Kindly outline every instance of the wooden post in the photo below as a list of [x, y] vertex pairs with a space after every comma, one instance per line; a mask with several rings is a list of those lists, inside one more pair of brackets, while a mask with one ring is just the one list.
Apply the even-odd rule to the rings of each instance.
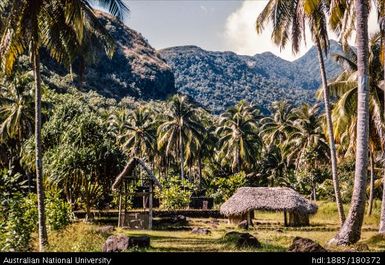
[[118, 227], [121, 227], [122, 223], [121, 225], [121, 218], [122, 202], [122, 186], [121, 186], [119, 194], [119, 205], [118, 220]]
[[140, 175], [141, 181], [141, 185], [143, 188], [142, 190], [143, 194], [142, 199], [143, 209], [144, 213], [146, 209], [146, 196], [145, 194], [146, 190], [144, 188], [144, 182], [143, 177], [144, 176]]
[[284, 226], [287, 227], [287, 213], [285, 209], [284, 212]]
[[149, 186], [149, 226], [148, 226], [150, 230], [152, 229], [153, 209], [152, 210], [153, 206], [153, 183], [151, 179]]
[[250, 209], [247, 213], [247, 224], [248, 226], [251, 225], [251, 222]]
[[126, 221], [127, 209], [127, 196], [128, 188], [127, 181], [122, 180], [125, 182], [121, 183], [124, 185], [124, 208], [123, 213], [122, 224], [120, 225], [124, 226], [126, 225]]

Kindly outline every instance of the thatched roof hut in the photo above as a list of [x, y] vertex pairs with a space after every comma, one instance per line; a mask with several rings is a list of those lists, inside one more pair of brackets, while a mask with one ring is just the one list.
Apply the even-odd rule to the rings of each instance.
[[281, 187], [267, 188], [269, 187], [242, 187], [237, 190], [235, 194], [222, 204], [220, 211], [223, 215], [228, 216], [231, 223], [236, 223], [240, 221], [250, 219], [246, 216], [255, 210], [278, 211], [283, 211], [285, 214], [285, 225], [287, 225], [286, 212], [289, 213], [289, 226], [307, 225], [309, 222], [309, 215], [316, 213], [318, 207], [292, 189]]
[[128, 175], [132, 175], [132, 173], [136, 166], [140, 166], [147, 172], [148, 176], [148, 177], [154, 184], [160, 188], [162, 188], [162, 186], [158, 180], [155, 176], [152, 170], [148, 167], [144, 161], [138, 158], [134, 157], [127, 164], [123, 170], [117, 177], [114, 182], [112, 186], [112, 191], [116, 191], [121, 184], [124, 177]]

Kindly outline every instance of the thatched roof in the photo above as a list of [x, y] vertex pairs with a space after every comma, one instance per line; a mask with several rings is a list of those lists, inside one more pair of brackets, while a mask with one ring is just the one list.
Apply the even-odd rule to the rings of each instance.
[[280, 187], [269, 188], [265, 187], [242, 187], [237, 190], [235, 194], [226, 201], [220, 208], [220, 212], [226, 216], [235, 215], [241, 215], [251, 210], [283, 211], [292, 212], [297, 212], [303, 214], [314, 214], [317, 210], [317, 206], [292, 189], [288, 188]]
[[120, 185], [124, 177], [132, 175], [134, 168], [139, 165], [140, 166], [145, 170], [148, 175], [149, 179], [157, 186], [162, 189], [162, 186], [158, 180], [155, 176], [152, 170], [148, 167], [144, 161], [138, 158], [131, 158], [123, 170], [117, 177], [114, 182], [112, 186], [112, 191], [116, 191]]

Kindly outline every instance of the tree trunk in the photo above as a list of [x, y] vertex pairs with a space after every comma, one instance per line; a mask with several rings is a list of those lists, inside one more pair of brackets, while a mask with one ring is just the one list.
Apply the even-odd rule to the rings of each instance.
[[121, 183], [119, 194], [119, 198], [118, 213], [118, 227], [119, 227], [123, 226], [122, 221], [122, 185]]
[[201, 186], [202, 174], [202, 160], [201, 155], [199, 155], [198, 162], [198, 178], [199, 178], [198, 180], [199, 190]]
[[[385, 165], [384, 163], [383, 181], [383, 188], [382, 190], [383, 194], [382, 194], [381, 211], [380, 220], [379, 233], [385, 233]], [[383, 27], [382, 29], [382, 42], [383, 48], [385, 51], [385, 30]], [[384, 79], [385, 77], [385, 56], [384, 59], [384, 66], [383, 64], [384, 70]], [[385, 81], [384, 83], [384, 103], [385, 101]], [[385, 107], [384, 109], [384, 118], [385, 116]]]
[[183, 141], [182, 134], [182, 130], [180, 127], [179, 132], [179, 139], [180, 155], [180, 168], [181, 178], [183, 181], [184, 177], [184, 152]]
[[373, 204], [374, 194], [374, 159], [373, 152], [370, 152], [370, 193], [369, 198], [368, 213], [369, 217], [372, 213]]
[[351, 205], [348, 216], [342, 227], [335, 237], [330, 242], [331, 244], [342, 245], [348, 245], [356, 243], [361, 238], [361, 231], [365, 210], [367, 172], [368, 162], [369, 116], [369, 97], [368, 74], [368, 20], [369, 0], [355, 0], [356, 18], [356, 29], [358, 81], [357, 126], [356, 160], [355, 171], [355, 177]]
[[85, 73], [85, 61], [83, 56], [79, 56], [79, 78], [80, 88], [82, 88], [83, 87], [85, 78], [84, 79]]
[[317, 201], [316, 190], [316, 184], [314, 180], [312, 186], [314, 187], [312, 188], [313, 192], [312, 190], [313, 196], [313, 201], [317, 202], [315, 201]]
[[70, 77], [72, 82], [74, 81], [73, 74], [73, 68], [72, 63], [70, 63], [69, 68]]
[[153, 224], [153, 182], [151, 179], [149, 186], [149, 220], [148, 229], [151, 230], [152, 230]]
[[45, 204], [44, 206], [45, 197], [43, 185], [43, 175], [42, 156], [41, 133], [41, 85], [40, 64], [40, 60], [39, 55], [38, 48], [34, 45], [31, 56], [32, 60], [35, 83], [35, 156], [36, 178], [37, 197], [38, 203], [38, 221], [39, 243], [39, 251], [43, 252], [48, 244], [48, 239], [46, 226], [45, 211]]
[[236, 170], [238, 171], [232, 173], [239, 173], [241, 170], [241, 164], [240, 149], [238, 145], [236, 148], [236, 165], [237, 163], [236, 167], [237, 166]]
[[316, 43], [318, 54], [320, 69], [321, 76], [323, 85], [323, 93], [325, 109], [325, 114], [327, 123], [327, 127], [329, 136], [330, 154], [331, 159], [332, 177], [334, 190], [336, 203], [339, 215], [340, 225], [342, 226], [345, 220], [345, 215], [342, 202], [338, 176], [337, 173], [337, 159], [335, 141], [334, 137], [333, 124], [330, 105], [330, 99], [325, 68], [324, 60], [323, 56], [322, 49], [319, 39], [318, 38]]
[[91, 209], [89, 204], [87, 202], [86, 207], [86, 211], [85, 222], [88, 222], [91, 218]]

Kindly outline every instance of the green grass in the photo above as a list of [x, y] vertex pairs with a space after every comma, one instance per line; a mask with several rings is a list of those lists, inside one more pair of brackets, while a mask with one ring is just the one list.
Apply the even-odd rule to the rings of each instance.
[[[196, 227], [205, 227], [210, 229], [212, 233], [208, 235], [196, 235], [191, 233], [190, 230], [185, 231], [167, 230], [129, 230], [117, 229], [113, 234], [124, 234], [129, 236], [140, 235], [148, 235], [151, 239], [151, 248], [143, 250], [134, 249], [130, 251], [173, 252], [180, 252], [191, 251], [198, 252], [202, 251], [206, 252], [261, 251], [285, 251], [291, 244], [295, 236], [299, 236], [312, 239], [324, 246], [336, 233], [339, 227], [338, 214], [334, 202], [318, 202], [319, 209], [316, 215], [312, 216], [310, 220], [311, 225], [306, 227], [292, 228], [283, 227], [283, 213], [262, 212], [256, 211], [254, 221], [255, 227], [247, 232], [255, 236], [262, 244], [262, 249], [237, 249], [234, 243], [223, 239], [224, 235], [230, 231], [237, 231], [236, 227], [229, 225], [225, 219], [221, 219], [219, 225], [214, 226], [210, 223], [210, 219], [188, 218], [188, 224], [189, 228]], [[96, 233], [95, 231], [96, 225], [79, 222], [70, 225], [62, 231], [49, 233], [50, 246], [49, 251], [64, 251], [77, 252], [100, 251], [104, 242], [109, 235]], [[377, 231], [379, 220], [379, 211], [380, 205], [378, 202], [371, 217], [365, 216], [361, 239], [357, 246], [364, 244], [368, 245], [370, 251], [383, 251], [385, 248], [385, 237], [377, 235]], [[342, 251], [356, 248], [356, 246], [349, 247], [329, 249], [333, 251]], [[36, 242], [33, 247], [37, 249]], [[348, 206], [345, 207], [347, 214]]]

